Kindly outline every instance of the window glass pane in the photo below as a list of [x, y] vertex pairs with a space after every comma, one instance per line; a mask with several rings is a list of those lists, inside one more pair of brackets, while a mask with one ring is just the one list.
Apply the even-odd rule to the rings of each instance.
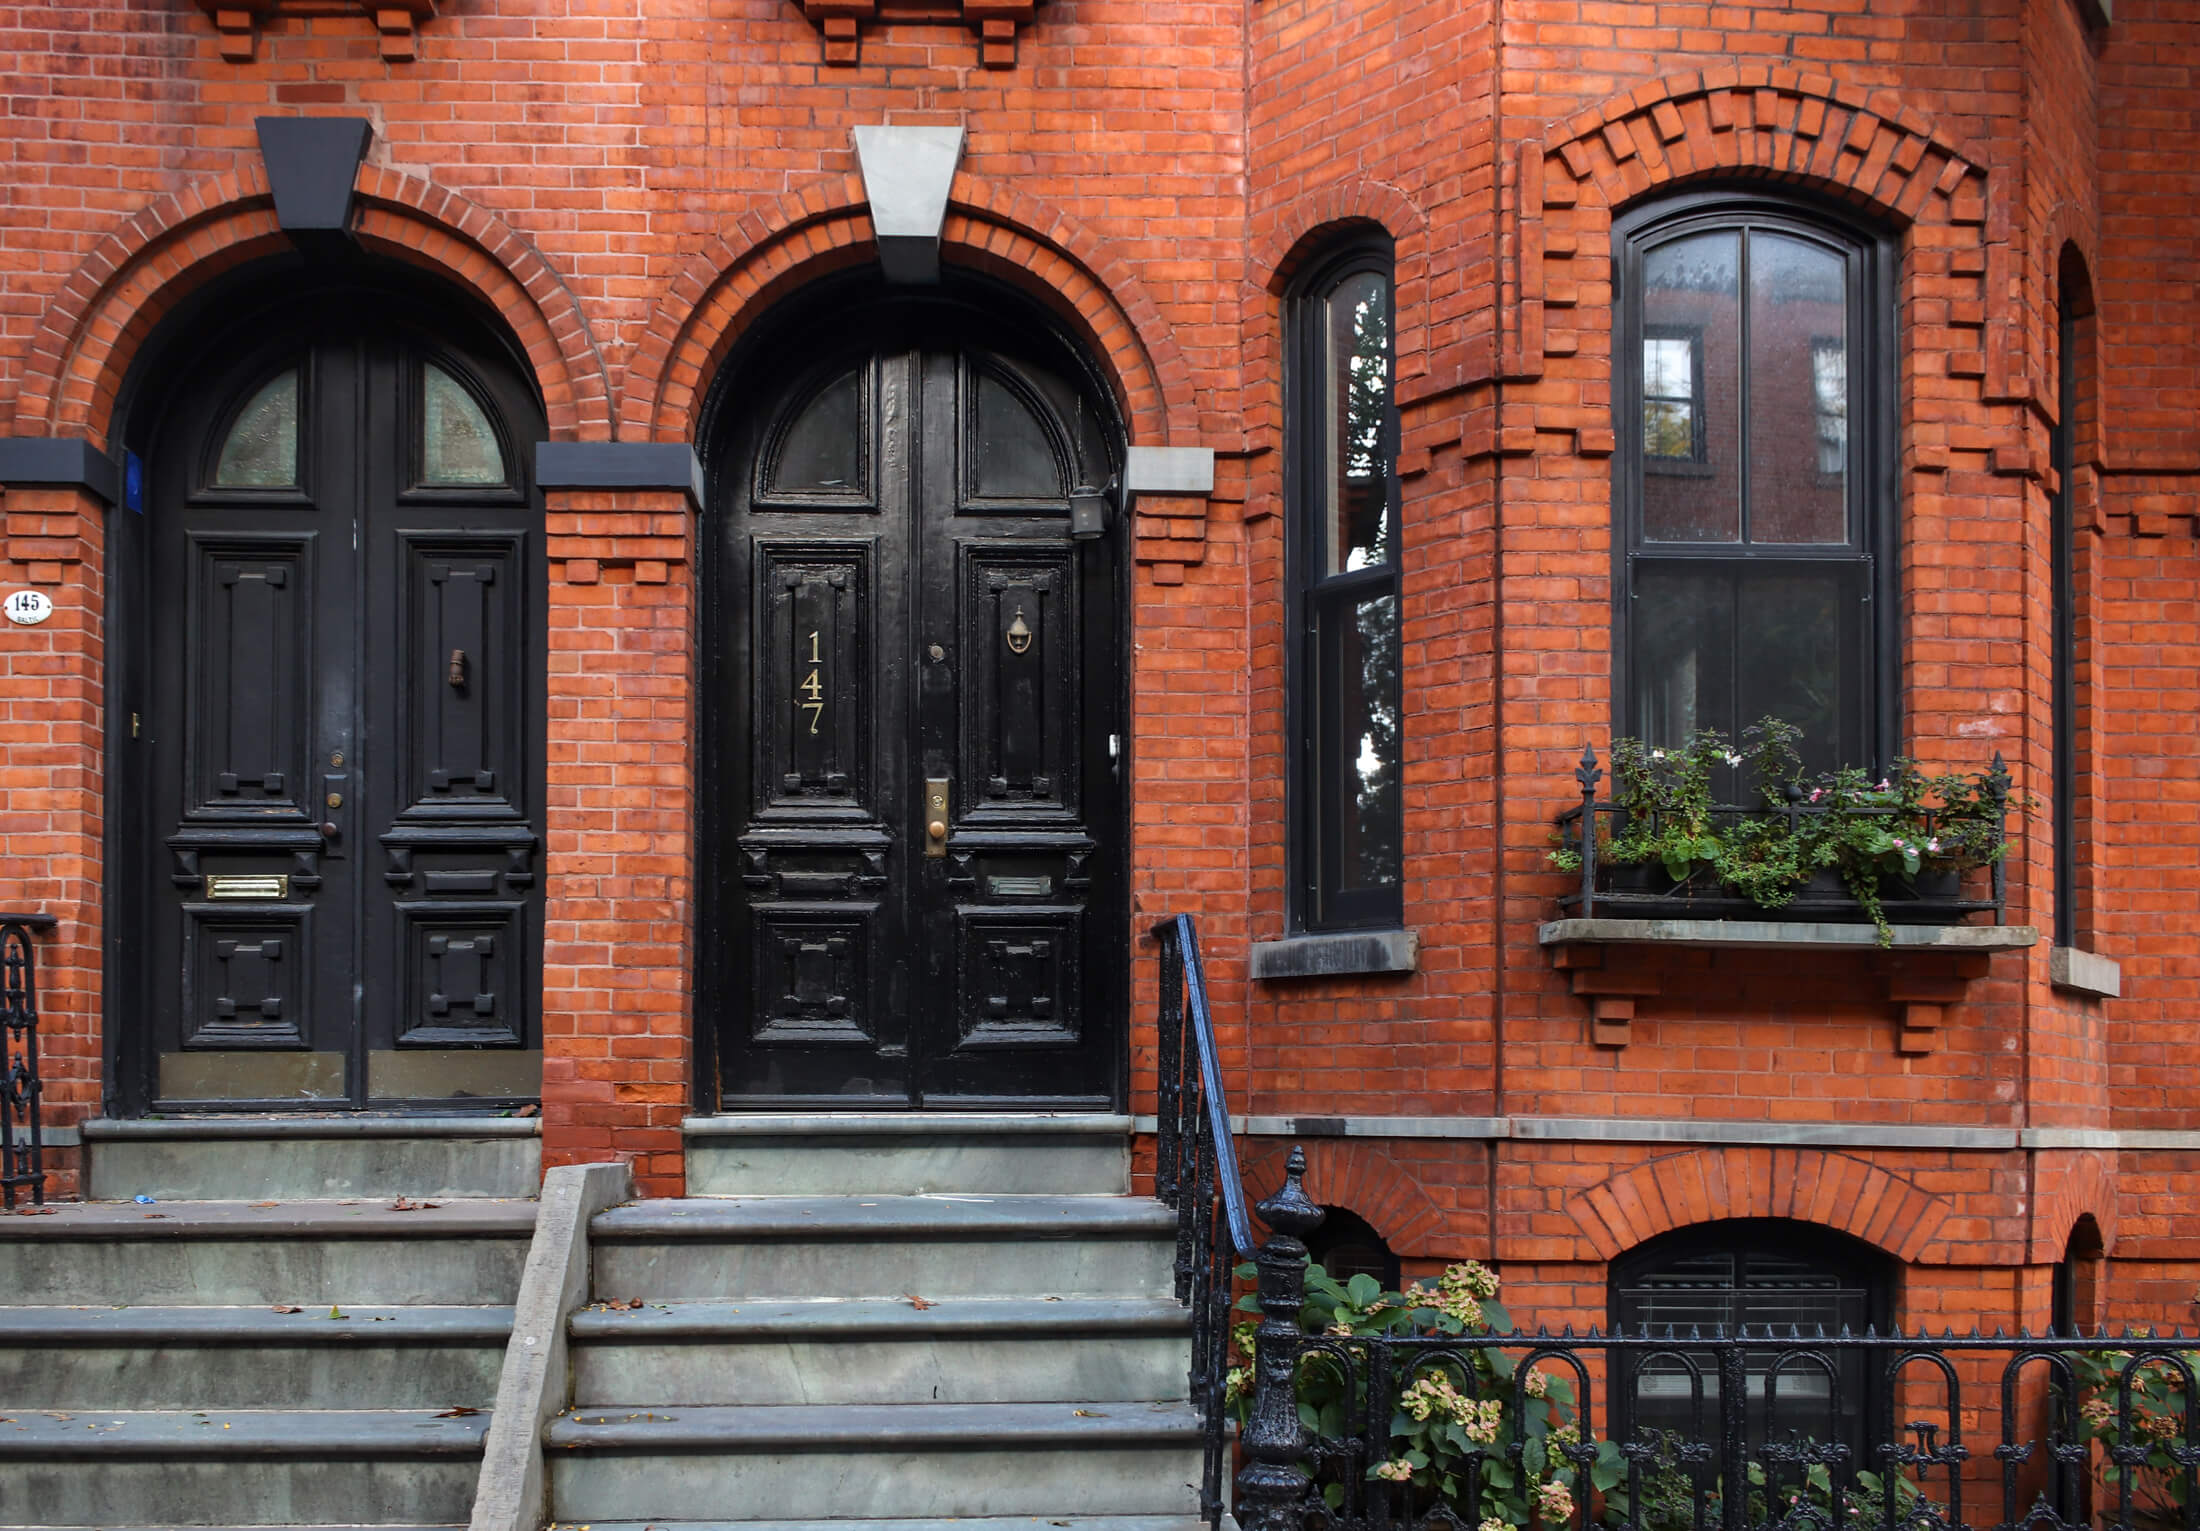
[[1332, 742], [1338, 777], [1331, 791], [1338, 820], [1338, 886], [1343, 889], [1390, 887], [1398, 883], [1401, 851], [1399, 634], [1396, 596], [1386, 593], [1339, 605], [1337, 675]]
[[1331, 293], [1327, 301], [1326, 415], [1331, 433], [1325, 523], [1325, 574], [1378, 566], [1394, 559], [1394, 530], [1390, 524], [1388, 481], [1392, 466], [1384, 457], [1384, 424], [1391, 401], [1389, 283], [1381, 273], [1365, 272], [1346, 277]]
[[974, 464], [973, 489], [980, 497], [1061, 499], [1067, 494], [1052, 438], [1041, 419], [999, 379], [981, 372], [977, 380], [977, 416], [973, 437]]
[[489, 420], [470, 392], [448, 373], [431, 364], [425, 367], [423, 422], [422, 483], [430, 485], [467, 485], [504, 484], [507, 478], [501, 449]]
[[1757, 542], [1841, 542], [1847, 539], [1845, 484], [1847, 412], [1845, 261], [1835, 253], [1794, 237], [1760, 232], [1752, 236], [1750, 250], [1750, 540]]
[[1740, 365], [1739, 234], [1721, 231], [1672, 240], [1645, 251], [1642, 269], [1643, 536], [1650, 541], [1734, 542], [1741, 538], [1739, 406]]
[[1856, 762], [1857, 740], [1846, 736], [1844, 700], [1843, 654], [1854, 647], [1853, 624], [1842, 621], [1853, 576], [1847, 568], [1796, 572], [1759, 572], [1745, 575], [1740, 582], [1738, 633], [1738, 708], [1728, 727], [1729, 732], [1770, 714], [1797, 725], [1804, 735], [1798, 746], [1808, 767], [1818, 771]]
[[1714, 727], [1732, 733], [1733, 602], [1731, 576], [1722, 571], [1700, 572], [1662, 568], [1642, 561], [1636, 567], [1632, 620], [1633, 650], [1630, 663], [1633, 710], [1632, 732], [1655, 747], [1684, 745], [1701, 729]]
[[219, 487], [289, 487], [297, 484], [299, 380], [297, 370], [290, 370], [269, 381], [238, 415], [220, 451], [214, 482]]
[[853, 369], [818, 391], [783, 435], [766, 479], [771, 491], [858, 492], [862, 490], [860, 377]]

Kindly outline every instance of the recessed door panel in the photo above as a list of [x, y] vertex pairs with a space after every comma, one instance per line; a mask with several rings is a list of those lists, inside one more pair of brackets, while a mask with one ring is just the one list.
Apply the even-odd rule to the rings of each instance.
[[437, 817], [499, 816], [517, 809], [513, 794], [524, 792], [527, 762], [529, 677], [522, 666], [536, 651], [524, 638], [526, 563], [522, 537], [456, 538], [407, 531], [398, 533], [408, 610], [398, 629], [397, 675], [403, 687], [405, 801], [409, 810]]
[[316, 608], [312, 583], [314, 535], [288, 537], [193, 536], [190, 547], [192, 601], [186, 624], [187, 684], [191, 698], [188, 796], [197, 817], [303, 819], [309, 774]]
[[[718, 466], [723, 491], [712, 521], [716, 695], [729, 703], [710, 756], [730, 769], [708, 800], [732, 811], [716, 822], [705, 932], [707, 996], [717, 1014], [725, 1105], [1101, 1106], [1118, 1100], [1125, 978], [1120, 717], [1118, 529], [1098, 542], [1069, 539], [1069, 492], [1111, 478], [1103, 402], [1081, 389], [1073, 359], [948, 303], [852, 320], [820, 355], [813, 379], [773, 379], [754, 396]], [[877, 536], [850, 540], [848, 510], [875, 508]]]

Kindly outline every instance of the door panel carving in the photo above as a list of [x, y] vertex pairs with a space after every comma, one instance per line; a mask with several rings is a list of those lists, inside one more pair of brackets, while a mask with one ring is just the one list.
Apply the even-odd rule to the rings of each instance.
[[265, 906], [249, 918], [215, 909], [186, 907], [188, 961], [184, 985], [188, 1032], [182, 1040], [186, 1049], [305, 1049], [310, 1028], [301, 959], [310, 948], [307, 939], [307, 908], [280, 910]]
[[[812, 382], [770, 379], [714, 462], [720, 488], [711, 524], [717, 679], [709, 693], [727, 702], [709, 757], [723, 763], [706, 929], [706, 991], [718, 1010], [725, 1104], [1103, 1105], [1118, 1099], [1126, 959], [1121, 790], [1108, 741], [1121, 733], [1118, 541], [1073, 543], [1067, 535], [1070, 487], [1111, 480], [1106, 408], [1064, 352], [994, 330], [951, 304], [858, 320], [821, 351]], [[876, 535], [850, 539], [852, 509], [875, 512]]]
[[525, 557], [521, 537], [459, 539], [400, 533], [409, 611], [399, 630], [403, 650], [395, 667], [404, 687], [406, 802], [410, 814], [436, 816], [503, 816], [516, 809], [510, 794], [524, 782], [528, 677], [519, 668], [531, 649], [514, 641], [524, 609]]

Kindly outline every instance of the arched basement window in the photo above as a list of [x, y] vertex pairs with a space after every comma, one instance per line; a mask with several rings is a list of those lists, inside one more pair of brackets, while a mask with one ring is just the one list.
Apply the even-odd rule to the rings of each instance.
[[[1865, 1243], [1835, 1231], [1791, 1220], [1729, 1220], [1678, 1230], [1647, 1242], [1612, 1263], [1609, 1292], [1610, 1318], [1616, 1329], [1680, 1340], [1670, 1352], [1632, 1355], [1614, 1367], [1614, 1418], [1618, 1440], [1647, 1439], [1650, 1432], [1676, 1432], [1684, 1439], [1717, 1443], [1719, 1425], [1719, 1370], [1714, 1353], [1686, 1345], [1688, 1336], [1798, 1328], [1805, 1335], [1887, 1326], [1892, 1318], [1894, 1263]], [[1793, 1360], [1775, 1369], [1770, 1352], [1748, 1356], [1748, 1425], [1751, 1447], [1797, 1435], [1817, 1442], [1847, 1444], [1854, 1465], [1871, 1466], [1868, 1448], [1882, 1423], [1862, 1353], [1838, 1352], [1831, 1368]]]

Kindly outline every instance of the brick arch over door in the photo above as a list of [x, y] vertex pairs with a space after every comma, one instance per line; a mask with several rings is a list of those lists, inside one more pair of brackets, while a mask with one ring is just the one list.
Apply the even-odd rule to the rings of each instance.
[[[13, 435], [83, 435], [104, 446], [124, 376], [147, 335], [184, 296], [236, 266], [292, 248], [278, 226], [264, 171], [256, 161], [237, 172], [206, 178], [155, 200], [109, 233], [61, 286], [43, 316], [10, 412]], [[356, 233], [363, 247], [435, 274], [487, 306], [509, 327], [527, 357], [554, 439], [602, 439], [611, 433], [610, 398], [604, 366], [581, 310], [546, 258], [508, 225], [465, 197], [422, 178], [363, 165], [357, 181]]]
[[[1603, 397], [1610, 286], [1608, 223], [1617, 209], [1647, 196], [1715, 179], [1804, 187], [1903, 226], [1930, 226], [1940, 231], [1929, 241], [1913, 241], [1901, 292], [1908, 345], [1945, 350], [1947, 375], [1970, 381], [1970, 407], [2007, 399], [2026, 374], [2020, 321], [2004, 316], [2015, 270], [2007, 191], [1923, 114], [1817, 75], [1755, 65], [1704, 70], [1656, 81], [1570, 118], [1541, 140], [1520, 145], [1512, 190], [1514, 236], [1503, 271], [1501, 365], [1509, 377], [1596, 377], [1575, 405], [1553, 402], [1539, 411], [1538, 428], [1577, 431], [1582, 454], [1604, 456], [1610, 447]], [[1933, 322], [1923, 323], [1915, 290], [1924, 276], [1935, 278]], [[2006, 452], [2021, 450], [2021, 423], [1998, 421]]]
[[1667, 1156], [1621, 1171], [1571, 1197], [1568, 1210], [1595, 1258], [1608, 1261], [1662, 1233], [1699, 1223], [1740, 1218], [1786, 1218], [1847, 1232], [1904, 1261], [1928, 1260], [1947, 1251], [1935, 1247], [1939, 1231], [1955, 1210], [1946, 1199], [1855, 1156], [1812, 1149], [1731, 1149], [1699, 1149]]
[[[1377, 1144], [1331, 1139], [1305, 1143], [1308, 1165], [1302, 1184], [1315, 1204], [1347, 1208], [1373, 1227], [1393, 1252], [1408, 1258], [1470, 1258], [1487, 1255], [1480, 1238], [1462, 1242], [1451, 1218], [1420, 1179]], [[1248, 1150], [1240, 1171], [1249, 1202], [1256, 1202], [1282, 1184], [1289, 1149], [1278, 1141]]]
[[[818, 184], [744, 217], [707, 243], [671, 282], [629, 364], [621, 400], [622, 434], [633, 439], [694, 440], [711, 379], [738, 337], [780, 297], [823, 275], [876, 259], [874, 237], [860, 177]], [[1075, 221], [1045, 204], [963, 174], [953, 184], [942, 236], [943, 260], [1000, 278], [1039, 297], [1069, 321], [1111, 374], [1135, 443], [1190, 445], [1198, 440], [1198, 410], [1189, 365], [1133, 269]]]

